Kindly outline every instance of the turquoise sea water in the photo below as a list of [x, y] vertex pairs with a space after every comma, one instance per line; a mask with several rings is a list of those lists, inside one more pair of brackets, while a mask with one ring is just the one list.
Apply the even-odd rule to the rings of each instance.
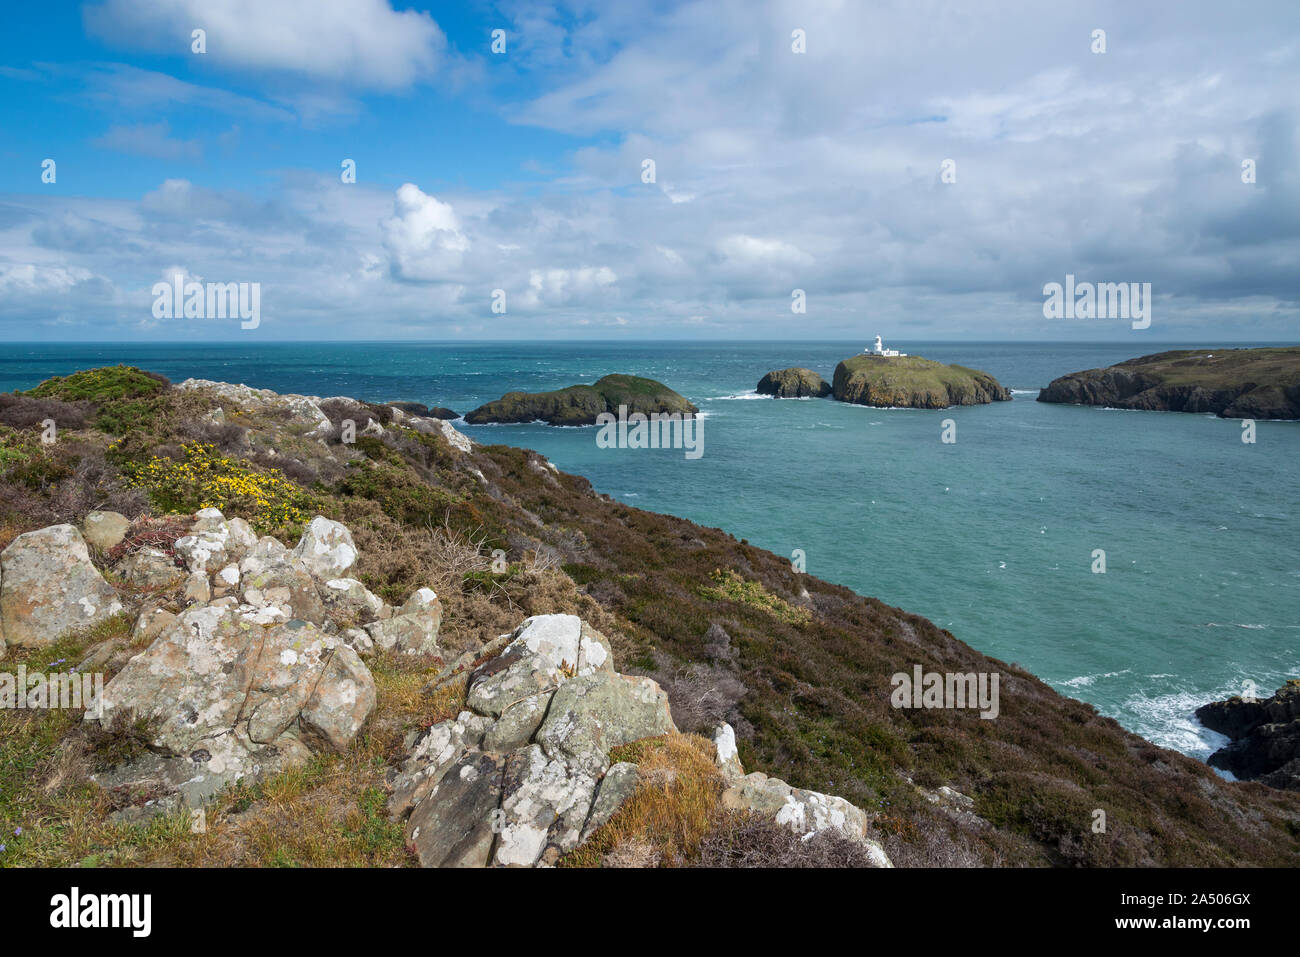
[[[593, 428], [460, 425], [478, 441], [528, 446], [624, 502], [715, 526], [785, 556], [803, 549], [807, 571], [930, 618], [982, 652], [1022, 665], [1065, 694], [1083, 699], [1154, 742], [1202, 757], [1225, 740], [1196, 724], [1192, 709], [1255, 682], [1265, 694], [1300, 670], [1300, 422], [1259, 422], [1254, 446], [1241, 442], [1241, 423], [1202, 415], [1130, 412], [1035, 403], [1037, 389], [1059, 375], [1178, 345], [899, 342], [890, 347], [988, 371], [1017, 393], [1013, 402], [941, 411], [867, 409], [823, 400], [772, 400], [752, 394], [758, 378], [771, 369], [806, 365], [829, 379], [837, 361], [860, 350], [865, 343], [482, 343], [478, 344], [66, 345], [8, 344], [0, 358], [0, 389], [26, 388], [51, 375], [117, 362], [136, 364], [178, 380], [190, 376], [246, 383], [283, 392], [414, 400], [466, 411], [511, 389], [548, 390], [619, 371], [656, 378], [692, 399], [704, 413], [704, 455], [688, 461], [681, 450], [598, 449]], [[940, 442], [944, 419], [957, 423], [956, 444]], [[1105, 550], [1107, 573], [1092, 573], [1094, 549]]]

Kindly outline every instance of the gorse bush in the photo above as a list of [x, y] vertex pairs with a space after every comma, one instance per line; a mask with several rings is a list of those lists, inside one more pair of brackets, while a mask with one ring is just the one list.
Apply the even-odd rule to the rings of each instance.
[[797, 608], [766, 590], [760, 582], [748, 580], [731, 569], [715, 569], [711, 576], [717, 587], [706, 586], [700, 589], [700, 596], [711, 599], [738, 602], [758, 608], [787, 623], [799, 625], [808, 623], [812, 617], [807, 609]]
[[134, 398], [151, 395], [166, 390], [170, 384], [166, 378], [156, 374], [148, 373], [132, 366], [120, 365], [76, 372], [70, 375], [50, 378], [24, 394], [39, 398], [52, 398], [68, 402], [86, 400], [99, 402], [127, 398]]
[[186, 513], [209, 507], [217, 508], [228, 514], [243, 514], [259, 530], [296, 527], [307, 523], [314, 506], [313, 497], [276, 470], [255, 471], [242, 462], [221, 456], [212, 444], [197, 443], [183, 446], [184, 461], [154, 457], [143, 463], [125, 462], [122, 471], [130, 485], [147, 491], [153, 504], [162, 511]]

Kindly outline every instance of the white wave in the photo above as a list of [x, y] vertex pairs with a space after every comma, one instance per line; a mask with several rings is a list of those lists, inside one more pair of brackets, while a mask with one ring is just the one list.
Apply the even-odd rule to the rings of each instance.
[[771, 399], [775, 397], [761, 394], [751, 390], [750, 392], [714, 397], [708, 397], [703, 401], [725, 401], [742, 400], [765, 399]]
[[1036, 395], [1042, 390], [1038, 389], [1010, 389], [1009, 391], [1014, 395]]

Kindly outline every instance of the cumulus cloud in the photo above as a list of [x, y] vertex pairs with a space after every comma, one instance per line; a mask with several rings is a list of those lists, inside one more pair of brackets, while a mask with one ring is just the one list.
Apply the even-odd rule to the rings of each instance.
[[470, 246], [451, 205], [426, 194], [413, 184], [407, 182], [396, 191], [393, 215], [382, 221], [384, 244], [391, 258], [393, 275], [402, 279], [428, 282], [453, 278]]

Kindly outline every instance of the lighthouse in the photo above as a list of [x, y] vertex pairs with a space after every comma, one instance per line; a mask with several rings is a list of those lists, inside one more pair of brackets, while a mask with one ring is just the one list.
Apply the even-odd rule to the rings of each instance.
[[864, 350], [867, 354], [883, 357], [901, 357], [907, 355], [896, 350], [884, 348], [881, 335], [876, 335], [873, 348], [868, 351]]

